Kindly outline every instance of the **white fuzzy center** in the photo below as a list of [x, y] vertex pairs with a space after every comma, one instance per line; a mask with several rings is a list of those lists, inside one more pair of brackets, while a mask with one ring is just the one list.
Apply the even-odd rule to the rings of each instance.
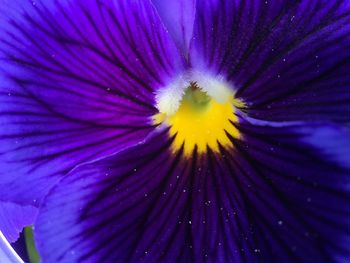
[[170, 116], [176, 113], [180, 106], [181, 101], [186, 89], [191, 86], [192, 83], [196, 83], [196, 85], [203, 91], [207, 93], [210, 97], [214, 99], [218, 102], [222, 104], [226, 103], [234, 93], [232, 89], [230, 84], [223, 78], [219, 76], [213, 77], [209, 75], [196, 71], [191, 71], [173, 80], [170, 84], [163, 88], [157, 91], [156, 95], [157, 107], [160, 112]]

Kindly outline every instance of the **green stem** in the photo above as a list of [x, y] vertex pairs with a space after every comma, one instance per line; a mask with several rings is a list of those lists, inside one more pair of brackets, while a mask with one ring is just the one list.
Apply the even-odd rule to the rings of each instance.
[[31, 263], [40, 263], [40, 257], [37, 251], [34, 240], [33, 228], [30, 226], [26, 227], [25, 227], [24, 231], [26, 247], [30, 262]]

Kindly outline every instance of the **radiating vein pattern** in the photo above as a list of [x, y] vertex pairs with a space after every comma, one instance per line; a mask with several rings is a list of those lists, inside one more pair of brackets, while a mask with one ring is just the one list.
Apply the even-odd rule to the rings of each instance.
[[[192, 46], [192, 62], [197, 66], [211, 69], [234, 83], [237, 89], [236, 97], [249, 103], [249, 112], [252, 117], [274, 121], [303, 120], [311, 121], [322, 119], [348, 123], [350, 114], [350, 92], [348, 88], [350, 84], [349, 72], [350, 50], [350, 9], [348, 1], [323, 1], [319, 0], [303, 1], [289, 1], [285, 0], [269, 1], [228, 1], [212, 0], [197, 2], [197, 15]], [[340, 109], [344, 114], [334, 114]]]
[[[112, 2], [88, 1], [50, 1], [44, 3], [39, 1], [34, 5], [28, 1], [19, 6], [1, 22], [0, 42], [1, 70], [0, 104], [1, 142], [0, 159], [2, 164], [1, 173], [13, 173], [12, 178], [1, 176], [0, 184], [13, 189], [13, 193], [4, 194], [3, 198], [25, 203], [29, 200], [37, 200], [61, 176], [78, 164], [110, 154], [142, 140], [156, 126], [151, 123], [150, 118], [155, 112], [153, 91], [161, 86], [180, 69], [180, 56], [176, 61], [177, 51], [164, 29], [157, 26], [159, 18], [150, 4], [145, 2], [136, 2], [129, 4], [125, 1]], [[33, 178], [43, 180], [43, 185], [39, 186]], [[15, 184], [20, 179], [28, 184]], [[18, 195], [23, 191], [27, 192], [28, 196]], [[25, 191], [40, 188], [39, 191]]]
[[[77, 169], [58, 186], [49, 200], [38, 223], [40, 243], [46, 259], [64, 261], [72, 257], [75, 261], [93, 260], [129, 262], [256, 262], [263, 258], [267, 262], [307, 262], [308, 256], [319, 262], [330, 262], [335, 251], [349, 255], [348, 244], [337, 242], [350, 234], [349, 219], [349, 205], [350, 195], [343, 181], [349, 180], [347, 170], [340, 166], [330, 166], [329, 161], [322, 158], [316, 150], [301, 142], [303, 135], [299, 126], [279, 127], [258, 126], [242, 121], [239, 128], [243, 138], [234, 138], [227, 134], [233, 145], [232, 150], [220, 146], [220, 155], [208, 148], [205, 155], [199, 155], [195, 147], [190, 160], [185, 156], [183, 148], [173, 155], [171, 145], [176, 136], [169, 139], [167, 130], [159, 130], [144, 142], [121, 153]], [[65, 246], [56, 246], [54, 237], [67, 241]], [[54, 223], [46, 223], [44, 218], [55, 218]], [[56, 253], [49, 253], [48, 247], [58, 248]], [[61, 218], [56, 214], [63, 212], [68, 216]]]

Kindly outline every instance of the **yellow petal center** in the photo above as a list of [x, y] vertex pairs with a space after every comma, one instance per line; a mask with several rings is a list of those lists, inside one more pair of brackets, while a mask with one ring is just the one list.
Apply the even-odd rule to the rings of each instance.
[[237, 122], [238, 118], [235, 114], [235, 105], [243, 106], [241, 102], [234, 98], [233, 94], [229, 96], [225, 102], [221, 103], [208, 95], [193, 83], [185, 92], [180, 102], [180, 106], [175, 113], [169, 116], [165, 113], [157, 114], [154, 118], [154, 123], [163, 123], [170, 126], [170, 136], [175, 136], [172, 146], [174, 152], [178, 151], [183, 145], [185, 156], [191, 156], [195, 148], [198, 153], [205, 153], [208, 147], [215, 152], [219, 152], [219, 143], [224, 147], [232, 147], [232, 143], [229, 137], [239, 138], [240, 134], [233, 124]]

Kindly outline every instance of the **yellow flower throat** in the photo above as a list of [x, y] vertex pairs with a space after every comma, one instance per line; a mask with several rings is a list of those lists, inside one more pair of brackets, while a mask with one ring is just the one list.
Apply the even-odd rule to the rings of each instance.
[[215, 152], [219, 152], [219, 143], [225, 147], [232, 147], [232, 143], [227, 135], [228, 134], [235, 138], [240, 138], [239, 131], [233, 126], [231, 122], [235, 123], [239, 120], [235, 114], [235, 105], [242, 105], [232, 94], [225, 103], [220, 103], [203, 91], [194, 84], [185, 90], [185, 92], [180, 102], [180, 106], [175, 113], [169, 116], [165, 113], [160, 113], [154, 116], [154, 123], [163, 123], [170, 126], [170, 136], [175, 136], [172, 146], [174, 152], [178, 151], [184, 144], [184, 154], [189, 157], [197, 146], [197, 153], [205, 153], [208, 147]]

